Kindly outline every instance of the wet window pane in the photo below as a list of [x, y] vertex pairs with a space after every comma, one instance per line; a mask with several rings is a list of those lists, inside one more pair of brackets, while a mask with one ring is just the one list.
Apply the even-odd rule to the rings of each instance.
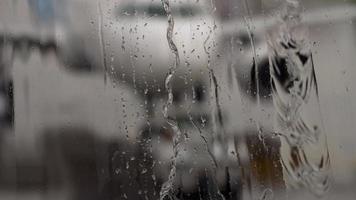
[[356, 194], [353, 188], [356, 182], [355, 114], [356, 110], [354, 53], [356, 49], [355, 27], [356, 1], [348, 0], [108, 0], [0, 0], [0, 199], [128, 200], [191, 200], [195, 199], [234, 200], [247, 200], [354, 199]]

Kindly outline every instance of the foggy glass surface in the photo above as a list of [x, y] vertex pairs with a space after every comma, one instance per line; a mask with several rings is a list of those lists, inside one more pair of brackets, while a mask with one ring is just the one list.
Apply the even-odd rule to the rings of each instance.
[[355, 61], [356, 40], [355, 35], [356, 3], [351, 0], [79, 0], [0, 0], [0, 199], [37, 199], [90, 200], [142, 199], [179, 200], [247, 200], [354, 199], [356, 195], [356, 137], [354, 133], [356, 120]]

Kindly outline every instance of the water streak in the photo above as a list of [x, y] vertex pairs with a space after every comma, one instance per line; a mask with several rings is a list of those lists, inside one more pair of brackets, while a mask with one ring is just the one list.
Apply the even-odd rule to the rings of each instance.
[[272, 200], [274, 198], [274, 194], [272, 190], [268, 188], [269, 189], [265, 189], [262, 193], [259, 199], [260, 200]]
[[[256, 51], [254, 35], [253, 36], [251, 25], [252, 23], [250, 9], [247, 0], [244, 0], [244, 7], [246, 11], [247, 15], [248, 18], [244, 17], [244, 21], [247, 28], [247, 32], [249, 37], [250, 43], [252, 49], [253, 55], [253, 63], [255, 67], [255, 77], [254, 77], [256, 85], [256, 99], [257, 107], [256, 107], [259, 113], [261, 110], [260, 90], [259, 85], [260, 85], [259, 80], [258, 59]], [[262, 128], [260, 124], [260, 122], [259, 115], [255, 117], [258, 118], [254, 121], [256, 121], [257, 130], [259, 135], [259, 137], [263, 142], [262, 132]]]
[[104, 37], [103, 22], [103, 13], [101, 3], [101, 1], [98, 1], [98, 12], [99, 18], [98, 22], [99, 36], [99, 40], [100, 44], [101, 54], [103, 61], [102, 66], [103, 64], [104, 70], [104, 82], [106, 86], [107, 80], [107, 65], [105, 43]]
[[326, 137], [323, 132], [323, 127], [321, 118], [317, 84], [316, 79], [312, 54], [306, 38], [306, 31], [300, 22], [301, 18], [300, 13], [301, 8], [298, 1], [289, 0], [286, 3], [285, 9], [281, 16], [281, 23], [276, 32], [271, 32], [268, 36], [269, 57], [272, 89], [272, 94], [276, 116], [276, 132], [286, 144], [286, 148], [289, 152], [286, 156], [282, 156], [282, 163], [292, 185], [303, 186], [319, 197], [325, 193], [329, 187], [329, 173], [330, 165], [329, 154], [326, 142]]
[[203, 140], [206, 150], [208, 153], [213, 165], [213, 167], [215, 172], [218, 167], [218, 164], [215, 158], [215, 157], [211, 151], [209, 147], [208, 139], [206, 137], [201, 129], [196, 123], [197, 122], [194, 122], [193, 118], [189, 112], [188, 114], [189, 118], [194, 127], [198, 130], [200, 137]]
[[[211, 93], [214, 94], [213, 99], [215, 99], [215, 103], [217, 111], [217, 115], [218, 119], [219, 127], [215, 124], [216, 119], [215, 118], [215, 112], [213, 109], [211, 113], [214, 124], [214, 136], [213, 140], [214, 142], [219, 142], [222, 146], [224, 150], [225, 153], [227, 153], [227, 143], [225, 140], [226, 134], [225, 130], [224, 123], [220, 101], [219, 96], [219, 87], [217, 78], [213, 69], [211, 66], [211, 53], [208, 51], [207, 44], [210, 39], [212, 34], [217, 27], [214, 19], [214, 21], [213, 28], [209, 27], [210, 29], [209, 33], [203, 44], [204, 50], [208, 57], [207, 66], [209, 73], [210, 82], [212, 82], [212, 89], [215, 90]], [[217, 167], [218, 169], [218, 164], [216, 161], [215, 157], [210, 150], [206, 140], [205, 140], [203, 136], [203, 139], [206, 145], [207, 151], [210, 157], [214, 162], [214, 165], [213, 170], [215, 174], [216, 175]], [[222, 199], [224, 200], [225, 198], [223, 194], [221, 192], [217, 184], [216, 185], [217, 181], [216, 176], [213, 176], [213, 181], [216, 186], [217, 195]], [[213, 15], [216, 10], [213, 0], [211, 0], [211, 5], [212, 9], [211, 11], [211, 15]], [[199, 129], [200, 135], [202, 137], [201, 129], [200, 131]], [[214, 141], [216, 139], [215, 136], [217, 136], [218, 141]], [[224, 134], [223, 135], [218, 133], [222, 132]], [[194, 123], [193, 123], [196, 128], [198, 128]]]
[[167, 15], [168, 24], [166, 36], [170, 50], [175, 56], [174, 65], [170, 66], [168, 74], [165, 80], [165, 87], [168, 93], [168, 98], [165, 106], [164, 107], [163, 114], [167, 122], [174, 131], [173, 144], [173, 151], [174, 155], [171, 162], [171, 167], [168, 179], [163, 185], [160, 192], [160, 200], [172, 199], [176, 199], [173, 186], [176, 175], [176, 170], [177, 160], [179, 152], [179, 148], [180, 140], [182, 135], [180, 130], [176, 121], [169, 117], [169, 109], [173, 102], [173, 95], [172, 82], [180, 61], [177, 47], [173, 40], [174, 20], [171, 10], [169, 0], [161, 0], [161, 2]]

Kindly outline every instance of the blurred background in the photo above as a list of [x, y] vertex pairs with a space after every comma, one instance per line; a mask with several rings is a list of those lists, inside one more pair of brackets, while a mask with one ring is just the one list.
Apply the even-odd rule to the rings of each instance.
[[[308, 34], [303, 34], [311, 50], [318, 90], [319, 114], [327, 143], [316, 147], [330, 156], [331, 169], [327, 171], [331, 183], [322, 196], [302, 180], [288, 181], [288, 171], [280, 160], [289, 152], [274, 131], [274, 108], [270, 83], [268, 33], [275, 31], [280, 23], [279, 16], [287, 0], [169, 0], [174, 23], [171, 46], [167, 31], [169, 24], [167, 13], [160, 0], [0, 0], [0, 199], [63, 199], [69, 200], [164, 199], [164, 185], [170, 185], [168, 191], [172, 199], [353, 199], [356, 195], [356, 137], [355, 133], [356, 111], [356, 73], [354, 52], [356, 52], [356, 0], [301, 0], [301, 24], [308, 29]], [[167, 91], [167, 75], [174, 70], [171, 87]], [[167, 101], [170, 89], [173, 96], [172, 104]], [[168, 117], [164, 116], [164, 108], [168, 105]]]

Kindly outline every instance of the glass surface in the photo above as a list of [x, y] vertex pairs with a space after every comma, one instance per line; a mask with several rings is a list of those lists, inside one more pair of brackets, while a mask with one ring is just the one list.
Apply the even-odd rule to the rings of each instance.
[[356, 1], [345, 0], [48, 0], [0, 0], [0, 199], [87, 200], [147, 200], [249, 200], [354, 199], [356, 195], [356, 137], [354, 133], [356, 119], [355, 66], [356, 39], [355, 35]]

